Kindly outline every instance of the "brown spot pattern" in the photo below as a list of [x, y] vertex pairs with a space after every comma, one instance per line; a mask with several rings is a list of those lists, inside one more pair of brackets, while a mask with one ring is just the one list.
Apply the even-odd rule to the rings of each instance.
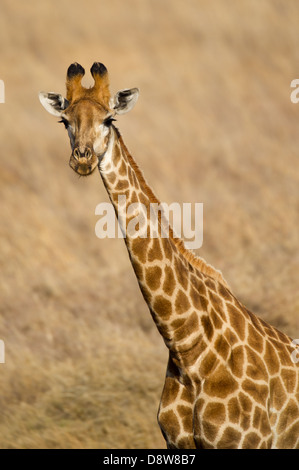
[[149, 289], [156, 290], [160, 285], [161, 281], [162, 271], [160, 267], [158, 266], [153, 266], [155, 267], [150, 267], [146, 269], [145, 277], [147, 285]]

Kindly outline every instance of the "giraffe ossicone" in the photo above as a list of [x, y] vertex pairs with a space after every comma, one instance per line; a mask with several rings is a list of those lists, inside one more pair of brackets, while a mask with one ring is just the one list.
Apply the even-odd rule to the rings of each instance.
[[[188, 250], [180, 239], [176, 238], [170, 229], [169, 238], [131, 237], [129, 233], [124, 238], [132, 265], [142, 293], [153, 319], [169, 350], [169, 358], [164, 387], [158, 413], [158, 421], [169, 448], [299, 448], [299, 363], [294, 360], [294, 345], [291, 339], [250, 312], [235, 298], [221, 273]], [[61, 119], [68, 131], [72, 150], [70, 165], [78, 174], [88, 176], [97, 166], [117, 216], [118, 212], [117, 202], [120, 195], [125, 195], [127, 203], [141, 203], [146, 209], [146, 223], [148, 223], [150, 204], [159, 202], [125, 145], [119, 132], [113, 123], [114, 116], [129, 111], [135, 105], [139, 93], [137, 88], [122, 90], [112, 98], [110, 94], [108, 74], [106, 67], [97, 62], [90, 69], [95, 82], [89, 90], [80, 84], [85, 71], [77, 62], [68, 68], [66, 84], [67, 90], [66, 98], [56, 93], [40, 93], [40, 100], [47, 111]], [[130, 215], [126, 215], [123, 223], [126, 228], [130, 222]], [[163, 213], [159, 218], [159, 224], [164, 224]]]

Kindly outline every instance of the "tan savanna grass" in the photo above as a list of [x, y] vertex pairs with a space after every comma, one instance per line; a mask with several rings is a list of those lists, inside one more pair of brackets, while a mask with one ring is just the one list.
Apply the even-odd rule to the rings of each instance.
[[[155, 193], [165, 202], [204, 202], [204, 243], [198, 254], [222, 271], [237, 297], [251, 310], [294, 338], [299, 337], [298, 308], [299, 228], [299, 106], [290, 102], [290, 81], [299, 77], [299, 3], [295, 0], [244, 0], [188, 1], [170, 0], [112, 0], [108, 2], [60, 0], [58, 9], [49, 1], [22, 2], [3, 0], [1, 4], [0, 27], [1, 49], [0, 77], [5, 83], [5, 104], [0, 104], [0, 190], [1, 194], [0, 293], [1, 298], [0, 337], [5, 341], [6, 363], [0, 365], [0, 448], [143, 448], [164, 447], [156, 416], [166, 368], [167, 352], [143, 301], [122, 240], [97, 240], [94, 230], [97, 219], [94, 213], [97, 204], [108, 199], [97, 171], [90, 178], [79, 178], [68, 166], [70, 150], [65, 129], [42, 109], [37, 97], [39, 90], [63, 92], [67, 67], [76, 60], [88, 70], [94, 61], [102, 61], [109, 70], [112, 90], [138, 86], [141, 92], [138, 104], [130, 114], [119, 119], [117, 124], [128, 147]], [[84, 77], [84, 84], [92, 84], [91, 77]]]

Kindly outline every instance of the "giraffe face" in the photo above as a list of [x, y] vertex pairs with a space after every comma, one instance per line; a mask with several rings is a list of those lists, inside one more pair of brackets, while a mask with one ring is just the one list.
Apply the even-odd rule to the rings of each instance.
[[98, 103], [86, 99], [82, 99], [73, 105], [69, 106], [61, 116], [61, 122], [63, 122], [68, 132], [72, 151], [69, 163], [71, 168], [81, 176], [86, 176], [92, 173], [105, 153], [107, 149], [111, 127], [113, 119], [113, 114]]
[[39, 96], [41, 103], [50, 114], [60, 117], [60, 122], [64, 124], [68, 132], [72, 151], [69, 163], [72, 169], [81, 176], [86, 176], [92, 173], [99, 163], [107, 150], [112, 123], [116, 114], [123, 114], [132, 109], [138, 98], [139, 90], [135, 88], [122, 90], [117, 93], [114, 98], [110, 97], [108, 74], [106, 67], [99, 62], [95, 62], [90, 70], [95, 82], [93, 87], [88, 89], [80, 84], [85, 72], [82, 66], [76, 63], [70, 65], [67, 72], [67, 95], [65, 99], [61, 94], [40, 92]]

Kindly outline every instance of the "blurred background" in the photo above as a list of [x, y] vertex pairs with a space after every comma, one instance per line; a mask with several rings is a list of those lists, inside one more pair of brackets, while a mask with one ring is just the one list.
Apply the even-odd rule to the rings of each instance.
[[221, 271], [239, 300], [255, 313], [294, 338], [299, 338], [299, 195], [299, 106], [290, 101], [290, 82], [299, 76], [299, 3], [295, 0], [213, 0], [126, 0], [98, 0], [49, 2], [2, 0], [0, 8], [0, 78], [5, 82], [5, 103], [0, 105], [0, 196], [1, 200], [0, 245], [0, 338], [5, 341], [6, 364], [0, 364], [0, 448], [154, 448], [165, 447], [156, 418], [167, 362], [167, 351], [139, 291], [123, 240], [99, 240], [95, 234], [95, 205], [108, 199], [98, 172], [87, 178], [79, 178], [69, 167], [70, 145], [64, 126], [42, 108], [38, 100], [38, 91], [54, 91], [64, 94], [66, 70], [73, 61], [79, 62], [87, 71], [82, 84], [93, 84], [88, 71], [94, 61], [104, 62], [109, 71], [112, 92], [135, 86], [140, 88], [139, 102], [130, 114], [119, 117], [117, 123], [126, 144], [161, 202], [200, 202], [204, 203], [204, 238], [202, 248], [196, 252]]

